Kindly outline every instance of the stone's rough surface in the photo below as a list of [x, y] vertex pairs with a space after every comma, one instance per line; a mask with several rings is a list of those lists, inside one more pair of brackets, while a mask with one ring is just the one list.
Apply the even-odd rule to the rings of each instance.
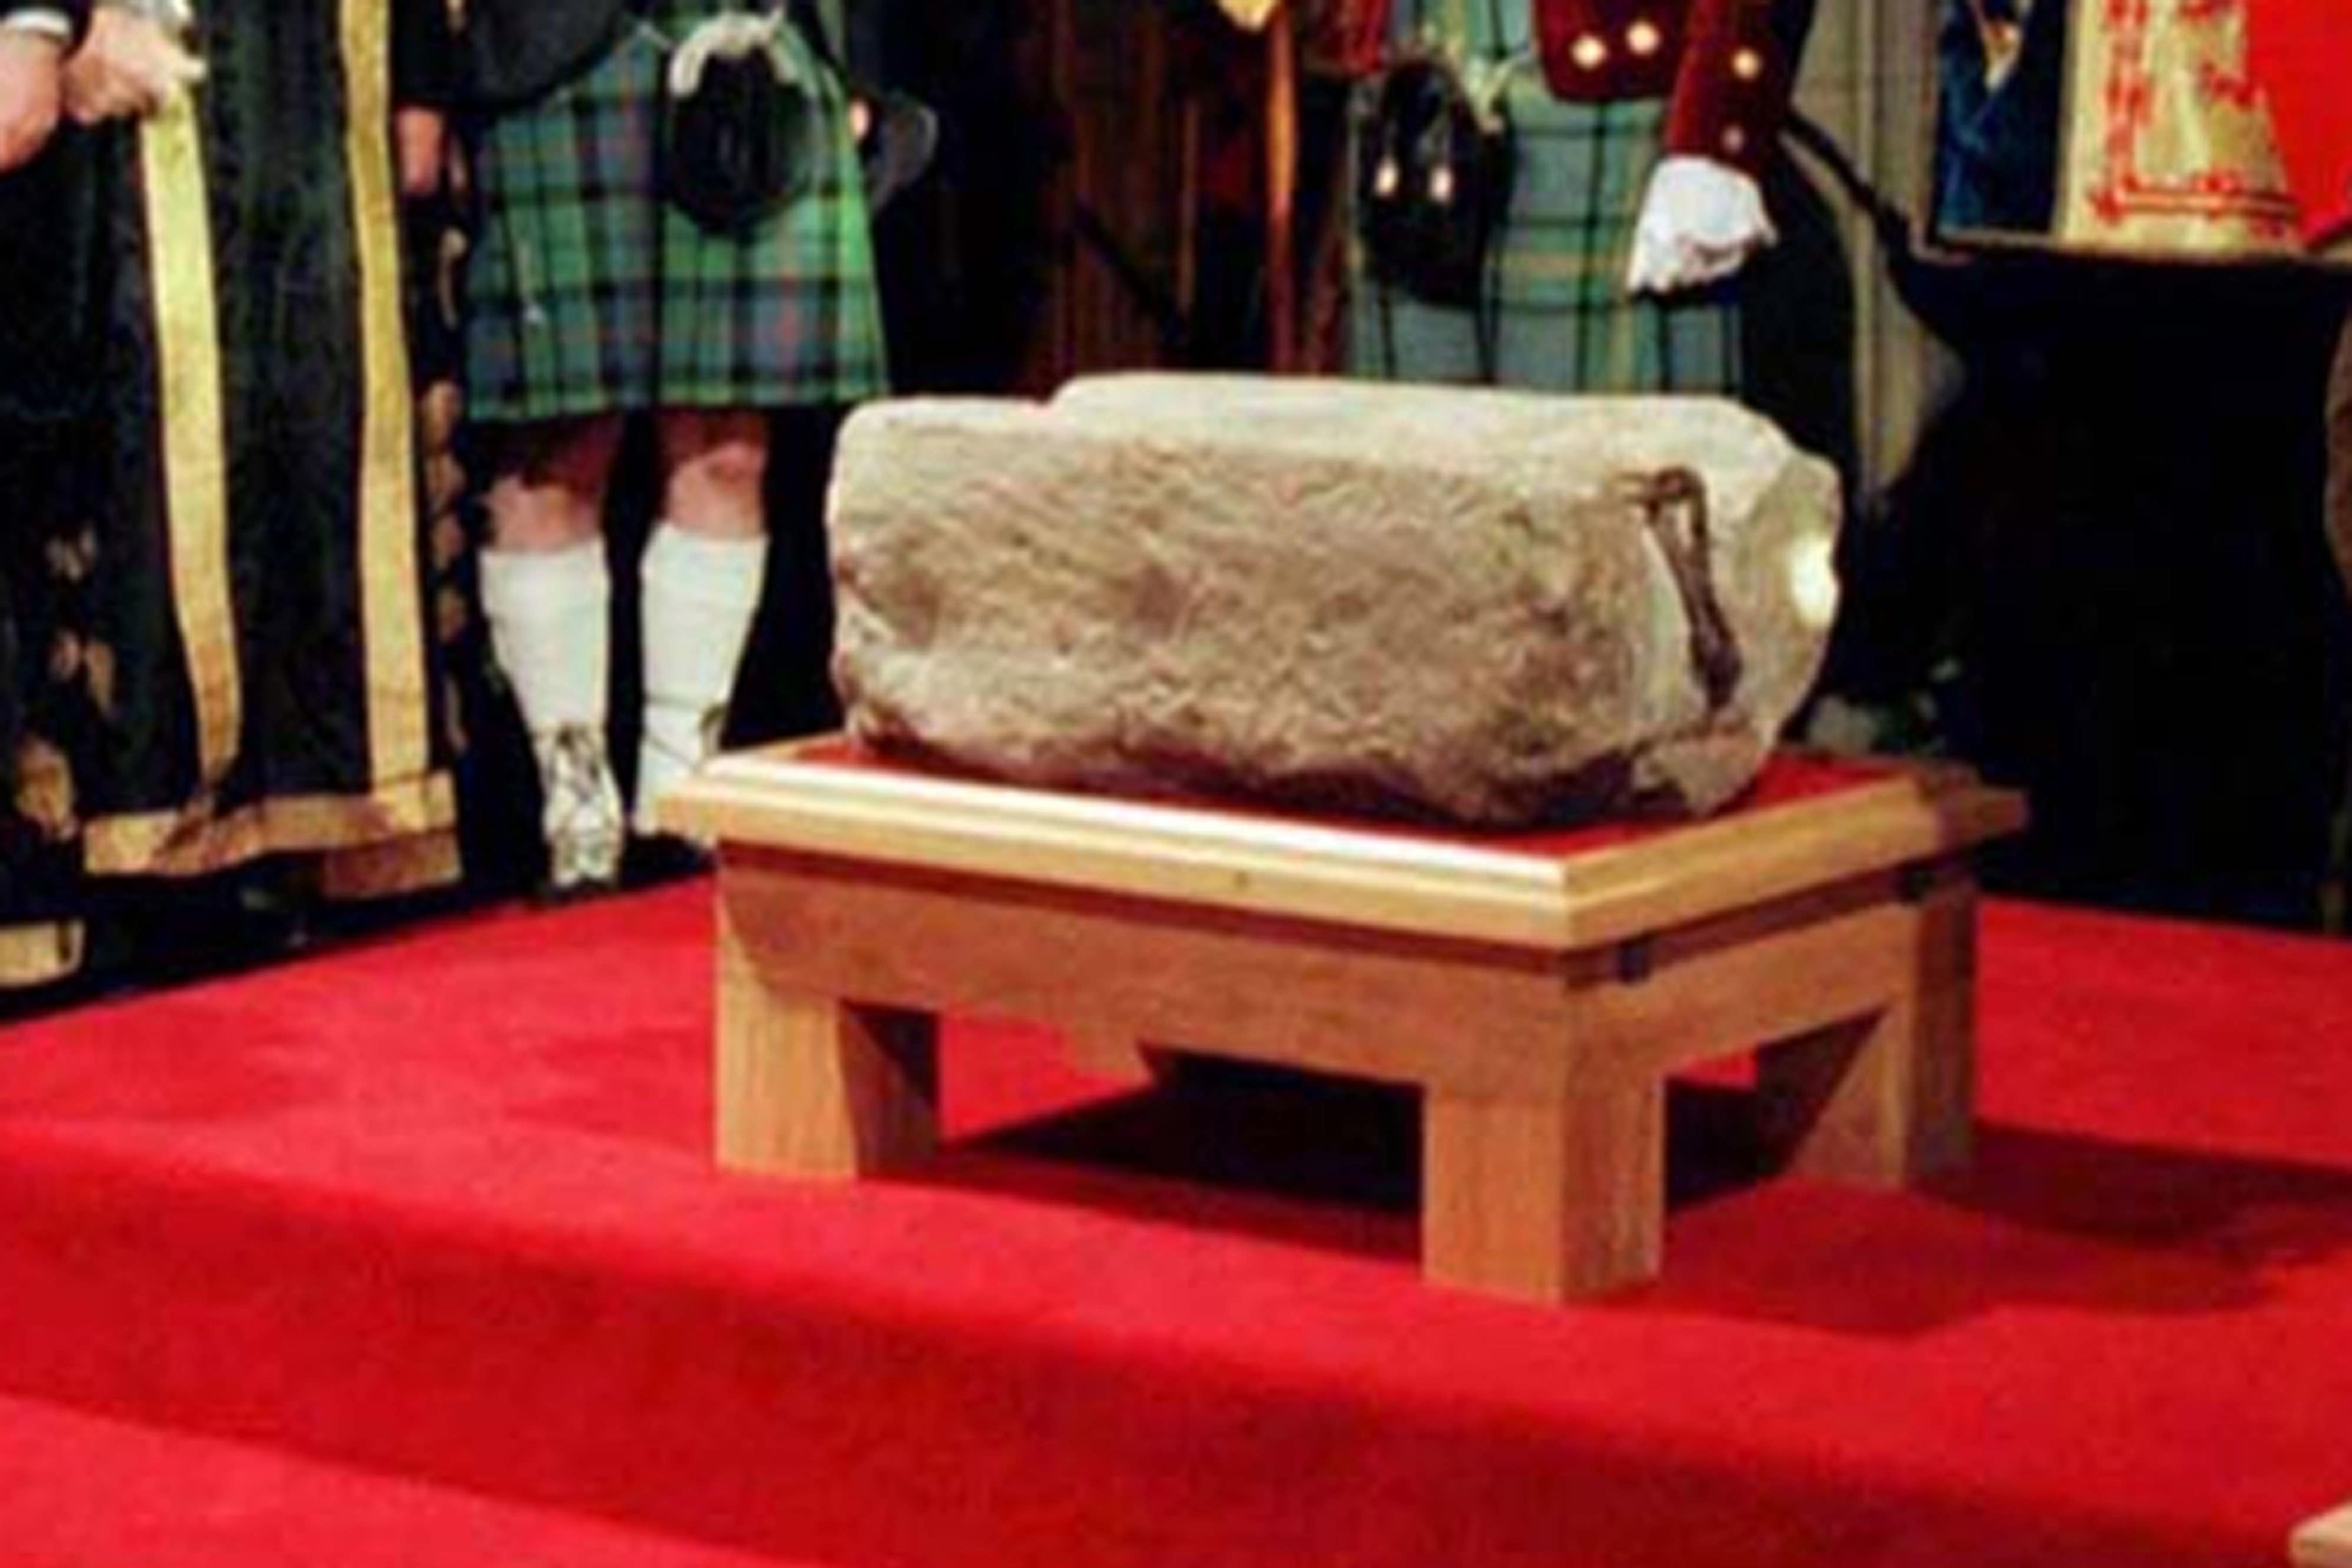
[[1304, 806], [1432, 816], [1500, 828], [1644, 807], [1712, 810], [1750, 782], [1816, 674], [1836, 592], [1827, 567], [1840, 513], [1835, 475], [1750, 413], [1716, 400], [1572, 398], [1354, 382], [1154, 375], [1080, 381], [1048, 403], [910, 400], [860, 411], [842, 438], [830, 519], [841, 614], [835, 673], [854, 733], [868, 743], [1034, 784], [1143, 792], [1212, 792]]

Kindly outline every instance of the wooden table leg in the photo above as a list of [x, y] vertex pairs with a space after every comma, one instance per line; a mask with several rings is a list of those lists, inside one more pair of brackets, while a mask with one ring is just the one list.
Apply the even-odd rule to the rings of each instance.
[[1566, 1100], [1546, 1103], [1476, 1101], [1430, 1090], [1424, 1104], [1423, 1258], [1426, 1275], [1441, 1283], [1546, 1303], [1563, 1301], [1654, 1277], [1661, 1267], [1664, 1201], [1664, 1088], [1662, 1081], [1625, 1085], [1589, 1084]]
[[716, 1148], [719, 1164], [731, 1168], [803, 1177], [849, 1179], [929, 1155], [938, 1140], [937, 1022], [932, 1015], [877, 1009], [782, 990], [771, 985], [730, 923], [722, 917], [718, 942], [718, 1018], [715, 1071]]
[[1976, 912], [1973, 888], [1958, 885], [1938, 890], [1920, 904], [1912, 931], [1912, 950], [1896, 957], [1898, 992], [1884, 1010], [1761, 1049], [1758, 1058], [1758, 1086], [1768, 1143], [1781, 1153], [1790, 1169], [1805, 1174], [1882, 1186], [1899, 1185], [1967, 1162], [1973, 1132], [1974, 988]]

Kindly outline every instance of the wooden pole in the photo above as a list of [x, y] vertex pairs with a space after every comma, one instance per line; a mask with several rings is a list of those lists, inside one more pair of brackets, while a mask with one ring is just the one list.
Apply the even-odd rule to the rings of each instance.
[[1087, 196], [1090, 175], [1089, 141], [1079, 109], [1079, 50], [1075, 0], [1050, 0], [1047, 49], [1051, 102], [1071, 132], [1066, 158], [1057, 161], [1051, 197], [1051, 223], [1055, 249], [1051, 361], [1045, 382], [1047, 391], [1058, 386], [1075, 372], [1080, 350], [1081, 282], [1076, 224], [1076, 208]]
[[1266, 24], [1268, 86], [1265, 105], [1266, 185], [1266, 293], [1270, 363], [1276, 373], [1289, 373], [1298, 367], [1298, 310], [1296, 237], [1298, 151], [1298, 63], [1297, 36], [1288, 3], [1277, 6]]

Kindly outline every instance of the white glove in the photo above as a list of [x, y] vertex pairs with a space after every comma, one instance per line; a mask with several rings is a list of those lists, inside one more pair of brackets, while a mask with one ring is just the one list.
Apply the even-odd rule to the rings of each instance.
[[1651, 176], [1636, 227], [1626, 281], [1629, 292], [1666, 294], [1715, 282], [1738, 271], [1756, 252], [1778, 241], [1757, 182], [1744, 172], [1704, 157], [1675, 154], [1661, 161]]

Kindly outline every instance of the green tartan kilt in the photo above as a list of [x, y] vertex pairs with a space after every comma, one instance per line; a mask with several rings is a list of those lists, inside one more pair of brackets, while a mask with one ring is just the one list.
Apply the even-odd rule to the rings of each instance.
[[811, 140], [825, 152], [807, 190], [745, 239], [712, 235], [663, 201], [656, 187], [656, 128], [667, 43], [724, 6], [719, 0], [664, 0], [605, 59], [543, 101], [492, 120], [477, 139], [475, 168], [484, 219], [467, 275], [467, 400], [476, 419], [516, 423], [646, 408], [751, 408], [856, 403], [886, 390], [886, 357], [862, 177], [840, 82], [791, 28], [784, 37], [798, 69], [818, 85], [819, 112], [829, 132]]
[[[1649, 175], [1662, 154], [1666, 104], [1657, 99], [1591, 104], [1556, 99], [1528, 66], [1518, 73], [1507, 94], [1517, 146], [1513, 194], [1496, 262], [1487, 323], [1473, 310], [1431, 306], [1384, 286], [1369, 274], [1360, 243], [1351, 247], [1350, 358], [1358, 373], [1405, 381], [1465, 382], [1491, 380], [1505, 385], [1558, 392], [1718, 393], [1736, 396], [1742, 391], [1741, 334], [1736, 287], [1725, 285], [1661, 299], [1629, 295], [1622, 282]], [[1491, 330], [1491, 365], [1480, 343]]]

